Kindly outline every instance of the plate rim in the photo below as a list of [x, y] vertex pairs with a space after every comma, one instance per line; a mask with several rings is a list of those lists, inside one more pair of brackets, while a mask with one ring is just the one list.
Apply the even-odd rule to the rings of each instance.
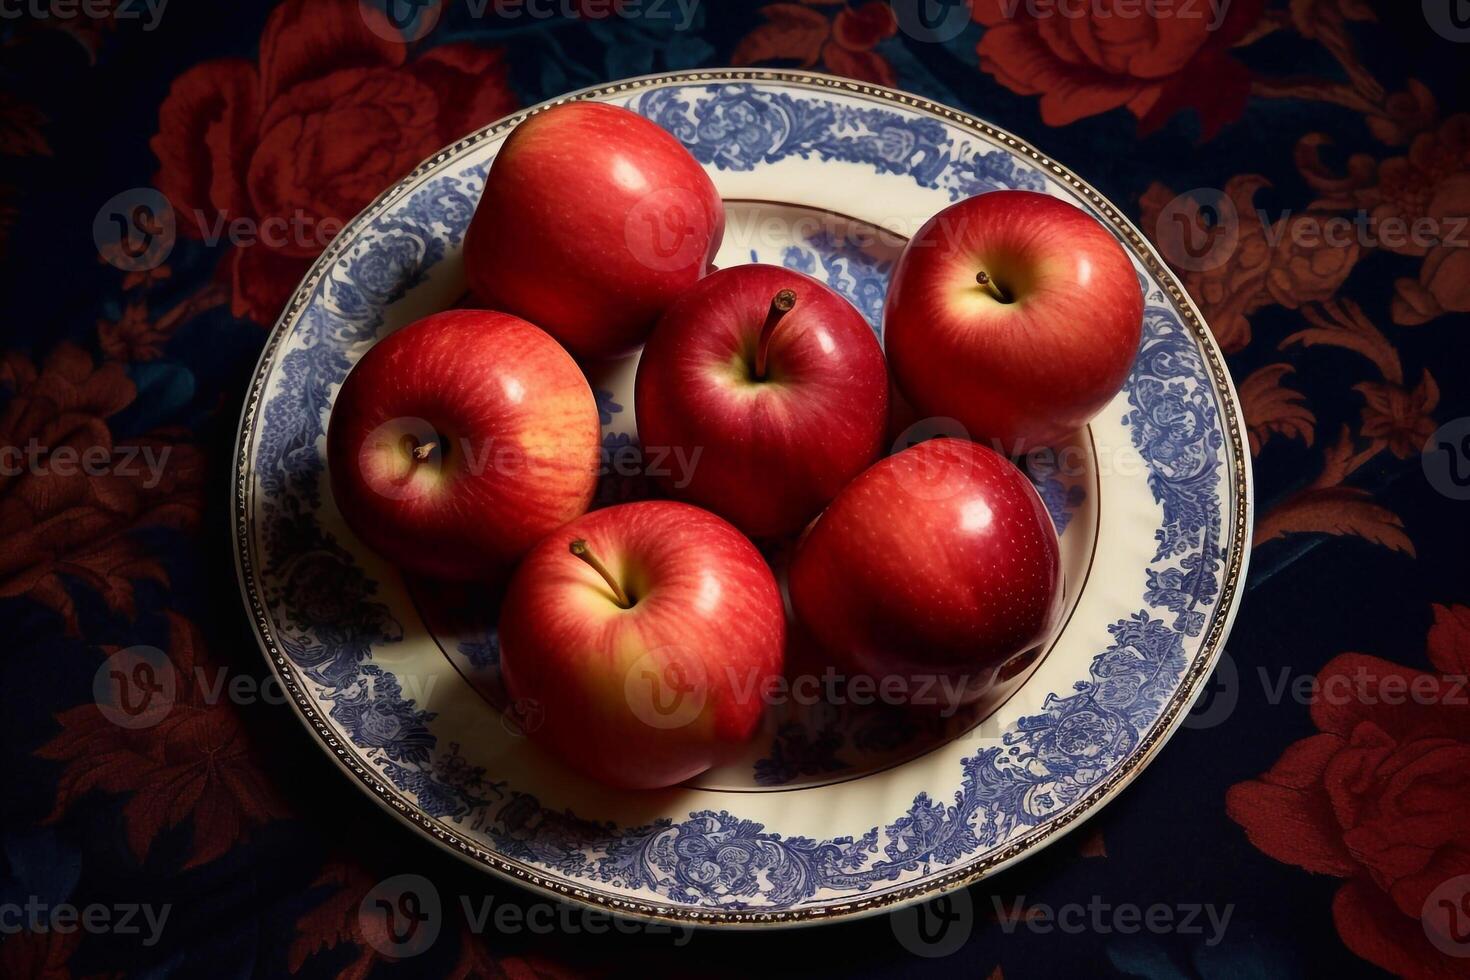
[[[287, 696], [296, 719], [312, 736], [311, 741], [379, 807], [438, 846], [475, 867], [546, 897], [633, 920], [734, 930], [808, 926], [867, 917], [932, 899], [985, 879], [1062, 839], [1114, 800], [1145, 769], [1178, 730], [1218, 662], [1240, 606], [1250, 562], [1254, 511], [1252, 463], [1243, 435], [1246, 429], [1240, 398], [1213, 333], [1181, 282], [1131, 220], [1089, 183], [1024, 140], [976, 116], [899, 89], [816, 72], [781, 69], [715, 68], [641, 75], [575, 90], [506, 115], [440, 149], [384, 190], [355, 215], [311, 265], [268, 334], [252, 374], [237, 423], [233, 459], [232, 547], [237, 581], [257, 645]], [[1211, 628], [1151, 732], [1141, 742], [1132, 758], [1105, 779], [1102, 786], [1055, 820], [983, 856], [925, 881], [876, 895], [828, 902], [803, 908], [719, 910], [680, 906], [583, 888], [483, 848], [443, 826], [360, 763], [326, 723], [305, 688], [295, 679], [296, 668], [272, 640], [272, 626], [253, 580], [248, 511], [253, 476], [249, 457], [274, 356], [323, 278], [348, 245], [347, 231], [369, 219], [383, 204], [465, 150], [553, 106], [656, 87], [744, 82], [784, 84], [872, 97], [936, 116], [1001, 144], [1028, 159], [1083, 198], [1112, 226], [1171, 300], [1200, 349], [1209, 376], [1219, 396], [1228, 452], [1225, 462], [1234, 499], [1227, 523], [1231, 537], [1221, 581], [1219, 603]]]

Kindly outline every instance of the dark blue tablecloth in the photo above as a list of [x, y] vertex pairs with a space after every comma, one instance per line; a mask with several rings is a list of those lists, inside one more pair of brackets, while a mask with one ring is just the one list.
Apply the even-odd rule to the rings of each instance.
[[[353, 0], [291, 0], [283, 4], [121, 0], [5, 0], [0, 5], [0, 277], [5, 285], [0, 347], [0, 759], [0, 976], [522, 976], [805, 972], [885, 975], [1218, 977], [1396, 973], [1424, 977], [1470, 976], [1470, 606], [1470, 342], [1470, 12], [1462, 0], [1370, 4], [1365, 0], [1028, 0], [742, 3], [726, 0], [536, 0], [420, 5], [395, 37]], [[1257, 530], [1246, 596], [1214, 691], [1137, 783], [1078, 832], [933, 912], [784, 934], [622, 933], [605, 922], [562, 913], [458, 864], [393, 824], [327, 763], [269, 687], [240, 605], [228, 535], [232, 442], [247, 378], [281, 303], [339, 224], [440, 145], [511, 110], [580, 87], [640, 73], [732, 64], [799, 66], [898, 86], [987, 117], [1075, 167], [1140, 225], [1177, 269], [1226, 350], [1251, 429]], [[93, 678], [111, 653], [142, 643], [243, 684], [242, 692], [143, 728], [114, 724], [93, 703]], [[420, 956], [393, 961], [357, 915], [372, 888], [400, 873], [427, 877], [446, 909], [441, 937]], [[180, 223], [166, 263], [144, 272], [98, 250], [95, 221], [155, 190], [170, 200]]]

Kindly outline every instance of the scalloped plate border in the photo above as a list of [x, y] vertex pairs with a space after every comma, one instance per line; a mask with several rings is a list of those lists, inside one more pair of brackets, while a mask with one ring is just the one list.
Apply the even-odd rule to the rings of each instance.
[[[470, 864], [557, 899], [636, 919], [739, 928], [810, 925], [866, 916], [927, 900], [983, 879], [1065, 836], [1112, 799], [1144, 769], [1182, 723], [1217, 662], [1239, 607], [1250, 553], [1253, 506], [1250, 458], [1243, 441], [1244, 423], [1238, 396], [1211, 331], [1181, 284], [1137, 228], [1092, 186], [1024, 141], [967, 113], [894, 89], [811, 72], [728, 69], [646, 75], [575, 91], [507, 116], [442, 149], [372, 201], [315, 261], [270, 333], [260, 355], [241, 414], [234, 452], [233, 547], [238, 580], [258, 643], [313, 741], [387, 812]], [[1173, 303], [1201, 349], [1220, 402], [1228, 441], [1231, 505], [1230, 541], [1217, 609], [1199, 649], [1157, 722], [1127, 760], [1067, 812], [996, 850], [925, 882], [866, 898], [780, 911], [713, 911], [669, 906], [576, 887], [479, 847], [423, 812], [375, 775], [331, 729], [297, 680], [294, 666], [278, 648], [255, 584], [248, 532], [250, 456], [263, 393], [274, 357], [327, 270], [335, 263], [352, 237], [346, 233], [376, 213], [384, 204], [469, 147], [516, 126], [530, 116], [555, 105], [673, 84], [704, 84], [725, 82], [769, 82], [856, 94], [895, 103], [973, 131], [1032, 161], [1088, 202], [1112, 225]]]

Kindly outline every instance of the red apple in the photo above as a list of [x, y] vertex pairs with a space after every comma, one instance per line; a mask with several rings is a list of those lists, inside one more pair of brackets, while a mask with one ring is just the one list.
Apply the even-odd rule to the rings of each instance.
[[878, 455], [883, 445], [887, 408], [887, 374], [881, 348], [869, 324], [852, 304], [821, 282], [791, 270], [767, 265], [744, 265], [715, 272], [687, 291], [665, 314], [645, 348], [638, 368], [634, 403], [646, 459], [664, 458], [660, 480], [671, 494], [712, 509], [752, 536], [795, 533]]
[[496, 312], [465, 310], [434, 314], [392, 334], [368, 350], [346, 378], [334, 402], [326, 441], [333, 497], [349, 526], [365, 543], [411, 573], [449, 579], [497, 578], [537, 539], [586, 511], [594, 492], [599, 468], [600, 428], [595, 399], [577, 364], [548, 334], [522, 319]]
[[532, 549], [513, 576], [502, 610], [499, 633], [503, 678], [512, 699], [537, 706], [544, 720], [532, 735], [571, 768], [600, 781], [624, 788], [654, 788], [677, 784], [708, 769], [754, 733], [763, 710], [762, 690], [781, 675], [785, 629], [782, 601], [770, 569], [745, 536], [715, 515], [683, 503], [647, 500], [592, 512], [554, 533]]
[[1063, 200], [1028, 191], [996, 191], [957, 202], [931, 219], [907, 245], [894, 272], [885, 307], [885, 349], [899, 387], [922, 415], [954, 417], [977, 439], [994, 440], [1009, 456], [1054, 443], [1084, 425], [1120, 391], [1135, 358], [1141, 337], [1143, 300], [1134, 267], [1115, 237], [1090, 215]]
[[841, 667], [880, 679], [896, 677], [907, 700], [947, 707], [980, 699], [1012, 662], [1048, 639], [1058, 626], [1064, 601], [1058, 536], [1041, 499], [1026, 477], [1006, 457], [965, 439], [941, 438], [924, 442], [877, 463], [844, 489], [813, 525], [799, 545], [789, 571], [790, 596], [797, 616]]
[[626, 109], [598, 102], [572, 102], [535, 114], [514, 129], [493, 161], [463, 248], [469, 286], [482, 303], [538, 323], [578, 357], [599, 358], [628, 353], [642, 343], [668, 305], [707, 271], [724, 235], [724, 207], [708, 175], [677, 139], [652, 122]]

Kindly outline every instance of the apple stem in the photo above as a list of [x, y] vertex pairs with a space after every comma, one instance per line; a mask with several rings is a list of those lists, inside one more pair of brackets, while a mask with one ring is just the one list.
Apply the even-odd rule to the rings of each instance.
[[976, 277], [977, 283], [988, 291], [993, 298], [1002, 303], [1007, 303], [1011, 302], [1008, 296], [1001, 290], [999, 286], [988, 273], [984, 271], [980, 271]]
[[786, 314], [794, 308], [797, 300], [795, 292], [790, 289], [781, 289], [773, 299], [759, 338], [755, 369], [756, 380], [764, 380], [766, 376], [767, 355], [770, 341], [772, 336]]
[[570, 542], [569, 548], [570, 552], [594, 569], [604, 580], [614, 593], [615, 600], [619, 606], [625, 609], [631, 608], [632, 603], [627, 594], [607, 568], [588, 547], [586, 541], [582, 539], [577, 539]]
[[430, 455], [437, 446], [437, 443], [431, 441], [415, 447], [411, 452], [416, 461], [423, 461], [428, 459]]

